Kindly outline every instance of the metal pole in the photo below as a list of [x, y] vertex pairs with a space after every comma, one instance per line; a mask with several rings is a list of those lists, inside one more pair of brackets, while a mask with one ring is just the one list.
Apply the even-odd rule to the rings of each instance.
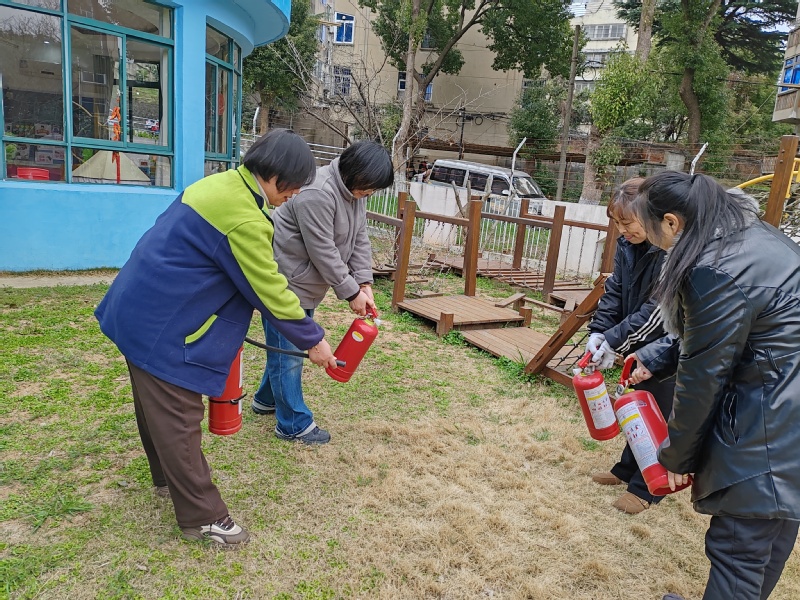
[[566, 168], [566, 155], [569, 138], [569, 132], [575, 83], [580, 36], [580, 25], [576, 25], [573, 46], [566, 104], [562, 130], [558, 178], [557, 182], [556, 201], [561, 201], [563, 191]]
[[465, 108], [461, 106], [460, 111], [461, 129], [460, 133], [459, 150], [459, 160], [462, 160], [464, 155], [463, 142], [464, 132], [464, 128], [466, 117], [465, 112]]

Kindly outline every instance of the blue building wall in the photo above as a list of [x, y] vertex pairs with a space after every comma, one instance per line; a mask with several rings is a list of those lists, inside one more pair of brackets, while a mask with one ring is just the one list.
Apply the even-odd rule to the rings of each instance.
[[236, 0], [189, 0], [163, 3], [174, 8], [175, 27], [174, 142], [173, 188], [122, 185], [43, 183], [13, 180], [0, 180], [0, 271], [69, 270], [122, 266], [139, 238], [184, 188], [204, 175], [205, 54], [205, 32], [207, 23], [233, 38], [241, 46], [243, 55], [249, 54], [253, 47], [281, 38], [288, 29], [291, 5], [289, 0]]

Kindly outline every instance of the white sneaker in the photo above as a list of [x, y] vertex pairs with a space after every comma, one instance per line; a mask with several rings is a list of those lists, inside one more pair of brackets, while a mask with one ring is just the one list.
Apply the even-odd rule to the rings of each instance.
[[208, 525], [203, 525], [195, 527], [182, 528], [183, 538], [189, 540], [209, 540], [224, 545], [234, 545], [244, 543], [249, 540], [249, 535], [248, 531], [234, 522], [230, 515], [226, 515], [226, 517]]

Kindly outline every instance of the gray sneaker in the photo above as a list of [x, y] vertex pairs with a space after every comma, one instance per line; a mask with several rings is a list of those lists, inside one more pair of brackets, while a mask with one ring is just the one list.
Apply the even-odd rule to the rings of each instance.
[[265, 415], [274, 414], [276, 411], [275, 405], [266, 405], [258, 402], [254, 399], [251, 403], [251, 408], [254, 413], [260, 415]]
[[287, 441], [298, 441], [307, 445], [319, 445], [326, 444], [330, 441], [331, 437], [327, 431], [315, 426], [313, 429], [306, 433], [301, 435], [287, 435], [280, 432], [276, 427], [275, 432], [275, 436], [279, 439]]
[[168, 486], [164, 485], [165, 486], [156, 486], [155, 491], [156, 495], [161, 498], [171, 498], [170, 492]]
[[244, 543], [249, 540], [249, 535], [248, 531], [235, 523], [229, 514], [225, 517], [211, 524], [194, 527], [182, 528], [182, 538], [192, 541], [197, 541], [208, 540], [223, 545], [231, 546]]

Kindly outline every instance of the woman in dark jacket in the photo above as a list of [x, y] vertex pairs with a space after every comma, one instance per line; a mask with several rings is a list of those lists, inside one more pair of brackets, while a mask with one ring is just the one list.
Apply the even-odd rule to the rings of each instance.
[[[615, 193], [608, 207], [608, 215], [622, 234], [617, 242], [613, 274], [605, 283], [605, 292], [589, 327], [590, 335], [587, 351], [591, 352], [593, 364], [601, 369], [612, 368], [617, 353], [626, 354], [635, 351], [651, 341], [664, 335], [659, 308], [650, 298], [659, 274], [665, 254], [663, 250], [647, 242], [645, 230], [634, 213], [633, 204], [643, 179], [635, 178], [624, 182]], [[592, 474], [592, 480], [601, 485], [627, 485], [627, 489], [612, 505], [626, 514], [637, 514], [663, 499], [649, 493], [630, 446], [626, 444], [619, 461], [608, 471]], [[666, 419], [671, 411], [674, 379], [662, 382], [655, 380], [644, 382], [636, 387], [652, 393]]]
[[[800, 247], [780, 232], [759, 220], [755, 203], [745, 194], [728, 192], [710, 177], [665, 171], [644, 181], [635, 207], [651, 241], [669, 251], [656, 294], [667, 331], [677, 337], [654, 353], [653, 347], [644, 350], [661, 363], [661, 374], [677, 371], [673, 413], [669, 421], [669, 438], [659, 450], [659, 461], [668, 469], [671, 486], [685, 482], [694, 473], [692, 497], [695, 510], [712, 516], [706, 536], [706, 552], [711, 564], [704, 600], [751, 600], [767, 598], [777, 583], [797, 536], [800, 510]], [[636, 369], [636, 381], [651, 374], [646, 369]]]

